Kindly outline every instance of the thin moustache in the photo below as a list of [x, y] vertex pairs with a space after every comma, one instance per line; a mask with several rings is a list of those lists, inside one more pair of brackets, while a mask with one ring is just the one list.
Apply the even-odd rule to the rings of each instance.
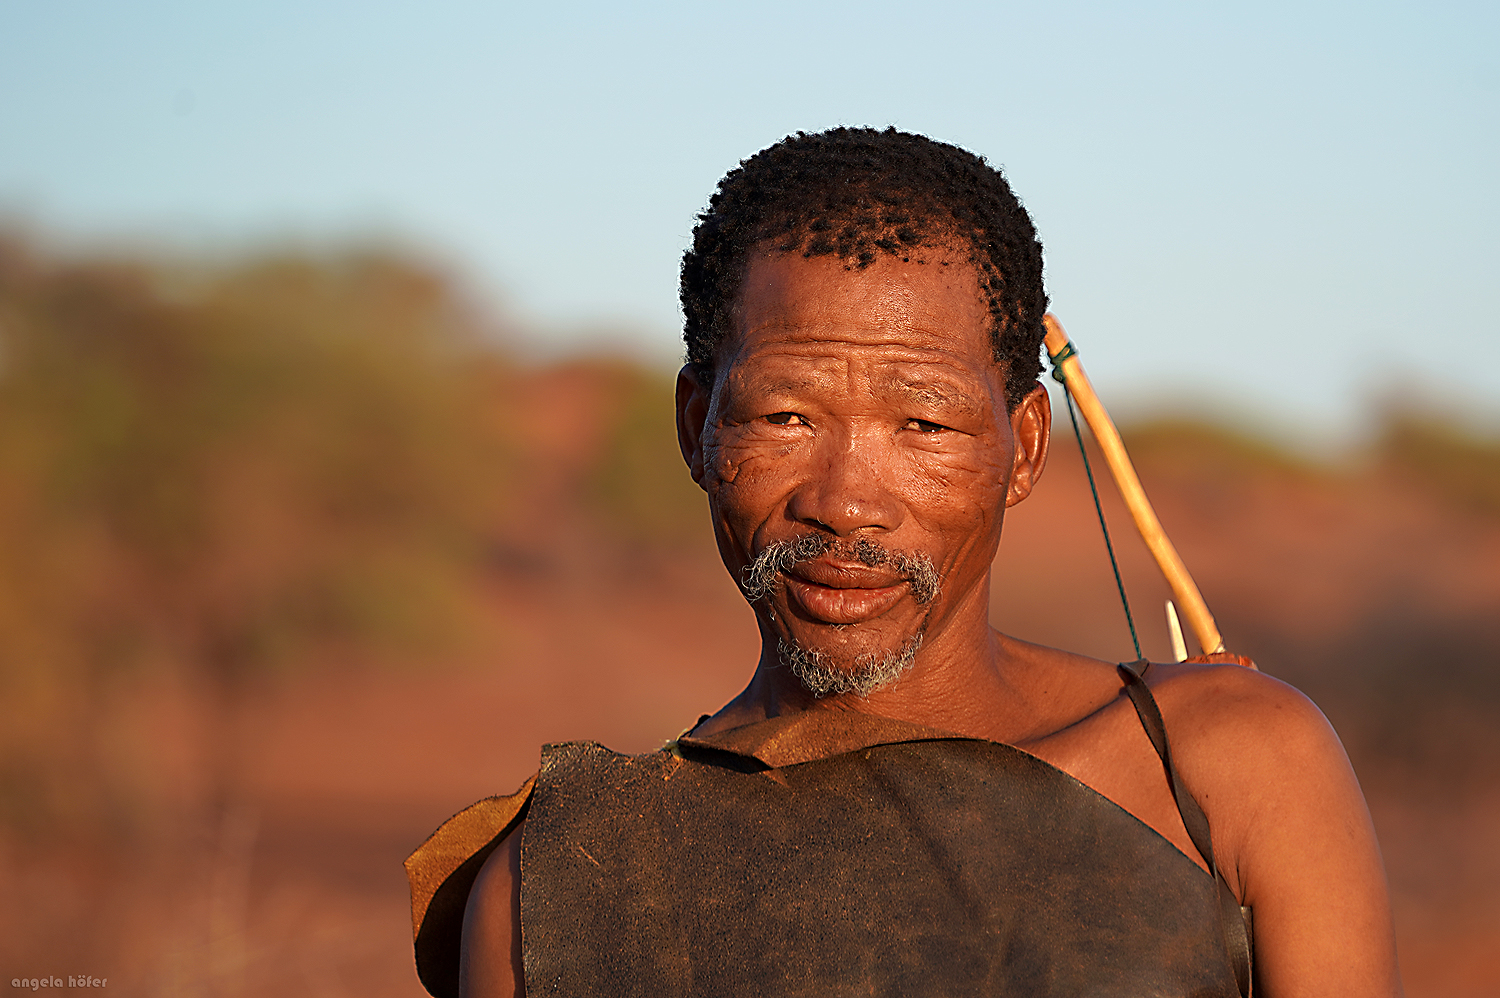
[[800, 562], [788, 569], [786, 574], [804, 581], [831, 588], [852, 589], [881, 589], [909, 581], [905, 575], [885, 569], [867, 566], [857, 561], [850, 562], [824, 557]]

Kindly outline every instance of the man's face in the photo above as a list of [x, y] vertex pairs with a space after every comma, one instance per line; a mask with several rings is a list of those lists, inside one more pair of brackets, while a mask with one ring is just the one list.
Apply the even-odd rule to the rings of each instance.
[[924, 264], [883, 256], [864, 270], [849, 270], [838, 258], [769, 253], [756, 256], [748, 267], [732, 336], [725, 338], [712, 388], [686, 383], [680, 397], [685, 452], [710, 502], [722, 559], [755, 605], [763, 628], [786, 649], [810, 656], [837, 672], [853, 672], [931, 641], [958, 615], [988, 614], [988, 579], [1005, 507], [1025, 496], [1040, 461], [1036, 446], [1017, 448], [1017, 434], [1045, 437], [1045, 393], [1039, 389], [1014, 413], [1006, 412], [1004, 369], [993, 361], [988, 311], [973, 267], [958, 254], [931, 249]]

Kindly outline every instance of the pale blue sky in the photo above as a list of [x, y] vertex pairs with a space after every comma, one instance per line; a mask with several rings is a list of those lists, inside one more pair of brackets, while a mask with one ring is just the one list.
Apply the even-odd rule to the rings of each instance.
[[320, 243], [371, 235], [402, 240], [457, 266], [472, 284], [564, 344], [607, 327], [664, 363], [675, 355], [677, 258], [717, 178], [740, 159], [790, 131], [848, 124], [894, 125], [962, 144], [1003, 167], [1036, 219], [1046, 247], [1050, 295], [1105, 397], [1127, 411], [1186, 397], [1237, 413], [1283, 406], [1279, 433], [1306, 419], [1318, 437], [1356, 427], [1369, 395], [1399, 378], [1500, 410], [1500, 196], [1500, 5], [1491, 3], [1005, 4], [772, 3], [758, 5], [432, 2], [425, 3], [0, 0], [0, 213], [72, 241], [137, 240], [201, 251], [295, 238]]

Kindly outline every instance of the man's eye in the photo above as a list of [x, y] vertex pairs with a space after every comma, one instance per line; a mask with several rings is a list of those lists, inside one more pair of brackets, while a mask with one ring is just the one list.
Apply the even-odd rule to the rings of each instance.
[[805, 424], [805, 420], [797, 414], [788, 412], [782, 412], [769, 415], [764, 418], [769, 422], [778, 425], [801, 425]]
[[934, 422], [918, 419], [910, 419], [907, 424], [908, 428], [914, 429], [923, 433], [932, 433], [947, 429], [942, 425]]

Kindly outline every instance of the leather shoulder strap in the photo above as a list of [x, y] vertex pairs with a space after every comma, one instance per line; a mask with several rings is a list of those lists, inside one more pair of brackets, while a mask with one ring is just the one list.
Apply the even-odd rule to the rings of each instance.
[[1120, 664], [1118, 668], [1125, 682], [1125, 689], [1147, 734], [1163, 764], [1167, 780], [1185, 827], [1193, 844], [1208, 866], [1218, 886], [1220, 902], [1219, 913], [1226, 954], [1232, 967], [1242, 996], [1251, 998], [1251, 944], [1247, 926], [1247, 908], [1243, 910], [1217, 865], [1208, 821], [1201, 807], [1183, 784], [1173, 763], [1164, 722], [1158, 706], [1143, 677], [1150, 663], [1143, 661], [1136, 663]]

